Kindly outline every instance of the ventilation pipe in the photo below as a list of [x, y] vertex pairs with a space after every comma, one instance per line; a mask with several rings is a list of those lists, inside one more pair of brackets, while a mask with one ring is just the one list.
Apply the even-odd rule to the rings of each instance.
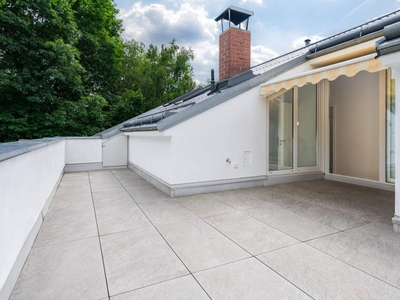
[[211, 85], [211, 93], [215, 91], [215, 80], [214, 73], [214, 69], [211, 69], [211, 83], [210, 81]]

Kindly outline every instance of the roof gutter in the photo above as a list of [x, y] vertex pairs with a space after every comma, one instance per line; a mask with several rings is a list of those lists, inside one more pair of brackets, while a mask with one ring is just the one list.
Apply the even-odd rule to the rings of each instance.
[[307, 59], [311, 59], [335, 52], [343, 49], [369, 41], [383, 36], [383, 30], [379, 31], [371, 34], [355, 39], [350, 40], [333, 46], [329, 48], [322, 50], [309, 54], [305, 55]]
[[388, 54], [400, 51], [400, 22], [399, 22], [386, 27], [385, 26], [384, 33], [384, 38], [381, 39], [376, 42], [376, 47], [377, 57]]
[[372, 21], [363, 26], [353, 28], [344, 33], [340, 34], [337, 36], [317, 43], [310, 47], [309, 54], [307, 54], [307, 59], [313, 58], [336, 51], [366, 41], [383, 36], [383, 29], [387, 26], [396, 23], [400, 21], [400, 15], [397, 10], [396, 12], [390, 14], [382, 17], [378, 20]]

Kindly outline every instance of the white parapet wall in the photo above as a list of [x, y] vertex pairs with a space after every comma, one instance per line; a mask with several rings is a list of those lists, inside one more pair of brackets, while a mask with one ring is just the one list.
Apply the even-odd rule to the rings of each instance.
[[102, 139], [98, 138], [90, 138], [70, 137], [66, 138], [65, 145], [65, 172], [71, 172], [82, 171], [95, 170], [102, 169]]
[[42, 223], [45, 215], [64, 172], [65, 160], [65, 139], [55, 139], [30, 142], [25, 146], [23, 141], [9, 144], [14, 150], [1, 153], [0, 158], [0, 274], [0, 299], [8, 299], [16, 282]]

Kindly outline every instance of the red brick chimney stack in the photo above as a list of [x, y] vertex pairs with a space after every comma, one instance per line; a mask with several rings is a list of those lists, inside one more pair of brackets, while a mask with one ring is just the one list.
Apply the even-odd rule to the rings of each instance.
[[[216, 18], [215, 21], [221, 21], [222, 32], [219, 38], [219, 82], [249, 70], [250, 70], [251, 56], [251, 34], [248, 30], [249, 19], [254, 13], [251, 11], [233, 6], [230, 6]], [[224, 32], [224, 24], [228, 23], [228, 27]], [[245, 22], [245, 29], [242, 28]], [[232, 27], [233, 23], [236, 27]]]
[[231, 27], [220, 34], [219, 41], [219, 80], [221, 81], [246, 71], [250, 70], [251, 56], [251, 35], [250, 31], [244, 30], [237, 28]]

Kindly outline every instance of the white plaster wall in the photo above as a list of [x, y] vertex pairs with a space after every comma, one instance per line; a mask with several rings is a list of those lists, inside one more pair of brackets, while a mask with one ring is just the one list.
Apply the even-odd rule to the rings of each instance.
[[66, 164], [91, 163], [98, 162], [102, 162], [102, 139], [73, 138], [66, 139], [65, 160]]
[[103, 148], [102, 155], [103, 165], [104, 167], [121, 166], [126, 166], [128, 159], [127, 160], [128, 155], [127, 151], [128, 151], [127, 143], [128, 137], [123, 135], [120, 135], [107, 140], [103, 140], [102, 146]]
[[1, 290], [7, 278], [24, 243], [38, 218], [41, 218], [41, 212], [44, 206], [63, 171], [65, 163], [65, 142], [61, 141], [9, 159], [4, 161], [0, 162], [0, 290]]
[[379, 73], [369, 73], [364, 71], [351, 78], [341, 76], [330, 84], [330, 104], [336, 104], [335, 123], [335, 130], [336, 134], [335, 143], [336, 154], [334, 163], [335, 167], [335, 174], [345, 175], [355, 177], [373, 180], [379, 180]]
[[171, 182], [171, 171], [173, 167], [172, 164], [171, 137], [157, 132], [136, 132], [129, 134], [129, 154], [128, 156], [129, 162], [143, 169], [147, 172], [170, 184]]
[[[266, 100], [259, 95], [260, 89], [257, 87], [194, 117], [164, 132], [172, 137], [172, 179], [171, 183], [175, 184], [255, 176], [266, 175]], [[244, 167], [244, 151], [251, 151], [251, 167]], [[227, 157], [231, 160], [231, 164], [226, 162]], [[234, 168], [235, 164], [239, 166]]]

